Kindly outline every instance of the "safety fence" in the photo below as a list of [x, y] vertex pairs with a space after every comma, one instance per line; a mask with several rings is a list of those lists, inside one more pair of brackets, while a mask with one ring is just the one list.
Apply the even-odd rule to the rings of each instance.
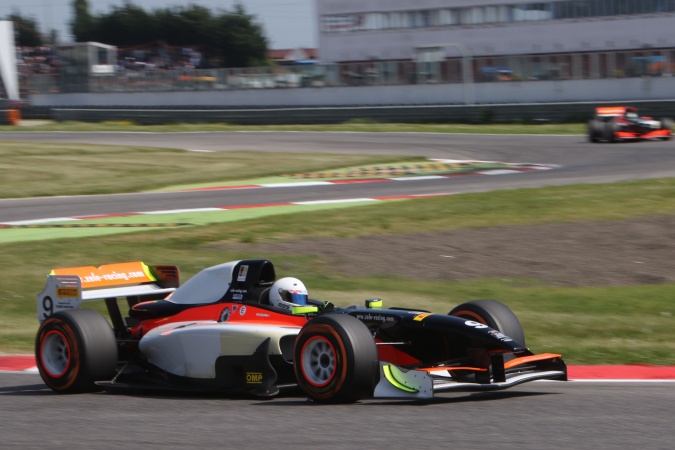
[[35, 94], [194, 91], [313, 88], [351, 86], [371, 86], [505, 82], [523, 81], [615, 79], [645, 77], [672, 77], [675, 73], [675, 48], [626, 51], [543, 54], [510, 56], [449, 58], [441, 61], [418, 62], [414, 61], [372, 61], [347, 64], [313, 64], [233, 69], [152, 70], [115, 70], [111, 73], [64, 74], [54, 73], [25, 73], [19, 78], [23, 99]]

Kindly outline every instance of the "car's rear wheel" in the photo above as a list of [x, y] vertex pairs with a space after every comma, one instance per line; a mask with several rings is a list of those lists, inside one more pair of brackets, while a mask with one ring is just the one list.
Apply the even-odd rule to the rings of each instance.
[[83, 309], [60, 311], [44, 321], [38, 330], [35, 347], [37, 367], [43, 380], [52, 390], [64, 393], [89, 392], [97, 390], [95, 381], [108, 380], [114, 376], [118, 360], [118, 349], [114, 332], [105, 318], [95, 311]]
[[526, 345], [524, 331], [520, 322], [517, 317], [506, 305], [494, 300], [476, 300], [461, 304], [451, 310], [448, 315], [469, 319], [481, 323], [497, 330], [524, 346]]
[[668, 135], [661, 138], [663, 140], [670, 140], [672, 136], [673, 124], [673, 120], [669, 118], [664, 118], [660, 120], [661, 124], [661, 129], [664, 130], [668, 130]]
[[594, 143], [598, 142], [601, 138], [603, 134], [603, 123], [597, 119], [593, 119], [588, 122], [588, 140]]
[[299, 387], [310, 397], [318, 402], [349, 403], [372, 396], [374, 388], [379, 379], [379, 365], [376, 346], [373, 337], [365, 325], [357, 319], [348, 315], [328, 314], [314, 319], [307, 323], [300, 332], [297, 338], [294, 351], [294, 369]]

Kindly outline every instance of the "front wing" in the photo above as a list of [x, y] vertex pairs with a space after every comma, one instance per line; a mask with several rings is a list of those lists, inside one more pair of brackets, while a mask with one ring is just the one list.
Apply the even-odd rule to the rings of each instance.
[[438, 392], [461, 391], [487, 391], [504, 390], [523, 383], [538, 380], [552, 380], [567, 381], [567, 366], [558, 354], [533, 355], [515, 359], [505, 363], [502, 354], [492, 355], [490, 368], [459, 367], [445, 366], [429, 368], [407, 370], [395, 365], [380, 361], [380, 380], [375, 388], [374, 398], [396, 398], [421, 400], [433, 398], [434, 394]]
[[671, 135], [671, 131], [667, 129], [659, 129], [643, 133], [632, 131], [619, 131], [615, 132], [615, 139], [624, 139], [628, 140], [633, 139], [644, 139], [669, 138]]

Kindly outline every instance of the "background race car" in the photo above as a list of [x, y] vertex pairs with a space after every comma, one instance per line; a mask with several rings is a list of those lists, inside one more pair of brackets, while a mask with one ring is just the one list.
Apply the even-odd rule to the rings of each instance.
[[[559, 353], [536, 354], [527, 349], [523, 329], [514, 313], [496, 300], [480, 300], [463, 303], [445, 315], [403, 307], [384, 309], [380, 298], [365, 300], [364, 305], [339, 308], [329, 302], [310, 299], [303, 284], [295, 278], [276, 278], [275, 267], [270, 260], [232, 261], [204, 269], [181, 286], [177, 266], [150, 266], [139, 261], [94, 267], [80, 267], [52, 270], [44, 289], [37, 297], [40, 326], [36, 339], [36, 358], [41, 378], [54, 391], [64, 393], [93, 391], [98, 389], [185, 390], [272, 397], [284, 390], [298, 390], [319, 402], [352, 402], [371, 397], [422, 400], [432, 398], [435, 392], [497, 390], [540, 379], [567, 380], [567, 368]], [[95, 311], [79, 307], [90, 300], [104, 300], [110, 319]]]
[[647, 116], [639, 116], [635, 107], [617, 106], [613, 107], [598, 107], [594, 118], [588, 122], [588, 138], [590, 142], [615, 142], [623, 140], [638, 139], [655, 139], [670, 140], [673, 127], [673, 121], [669, 118], [663, 118], [659, 120], [655, 120]]

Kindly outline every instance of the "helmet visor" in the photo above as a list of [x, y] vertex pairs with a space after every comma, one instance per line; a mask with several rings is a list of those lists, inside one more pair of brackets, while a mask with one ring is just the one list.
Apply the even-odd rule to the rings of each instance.
[[303, 293], [297, 293], [287, 290], [283, 290], [283, 298], [288, 302], [297, 305], [303, 306], [307, 305], [308, 295]]

